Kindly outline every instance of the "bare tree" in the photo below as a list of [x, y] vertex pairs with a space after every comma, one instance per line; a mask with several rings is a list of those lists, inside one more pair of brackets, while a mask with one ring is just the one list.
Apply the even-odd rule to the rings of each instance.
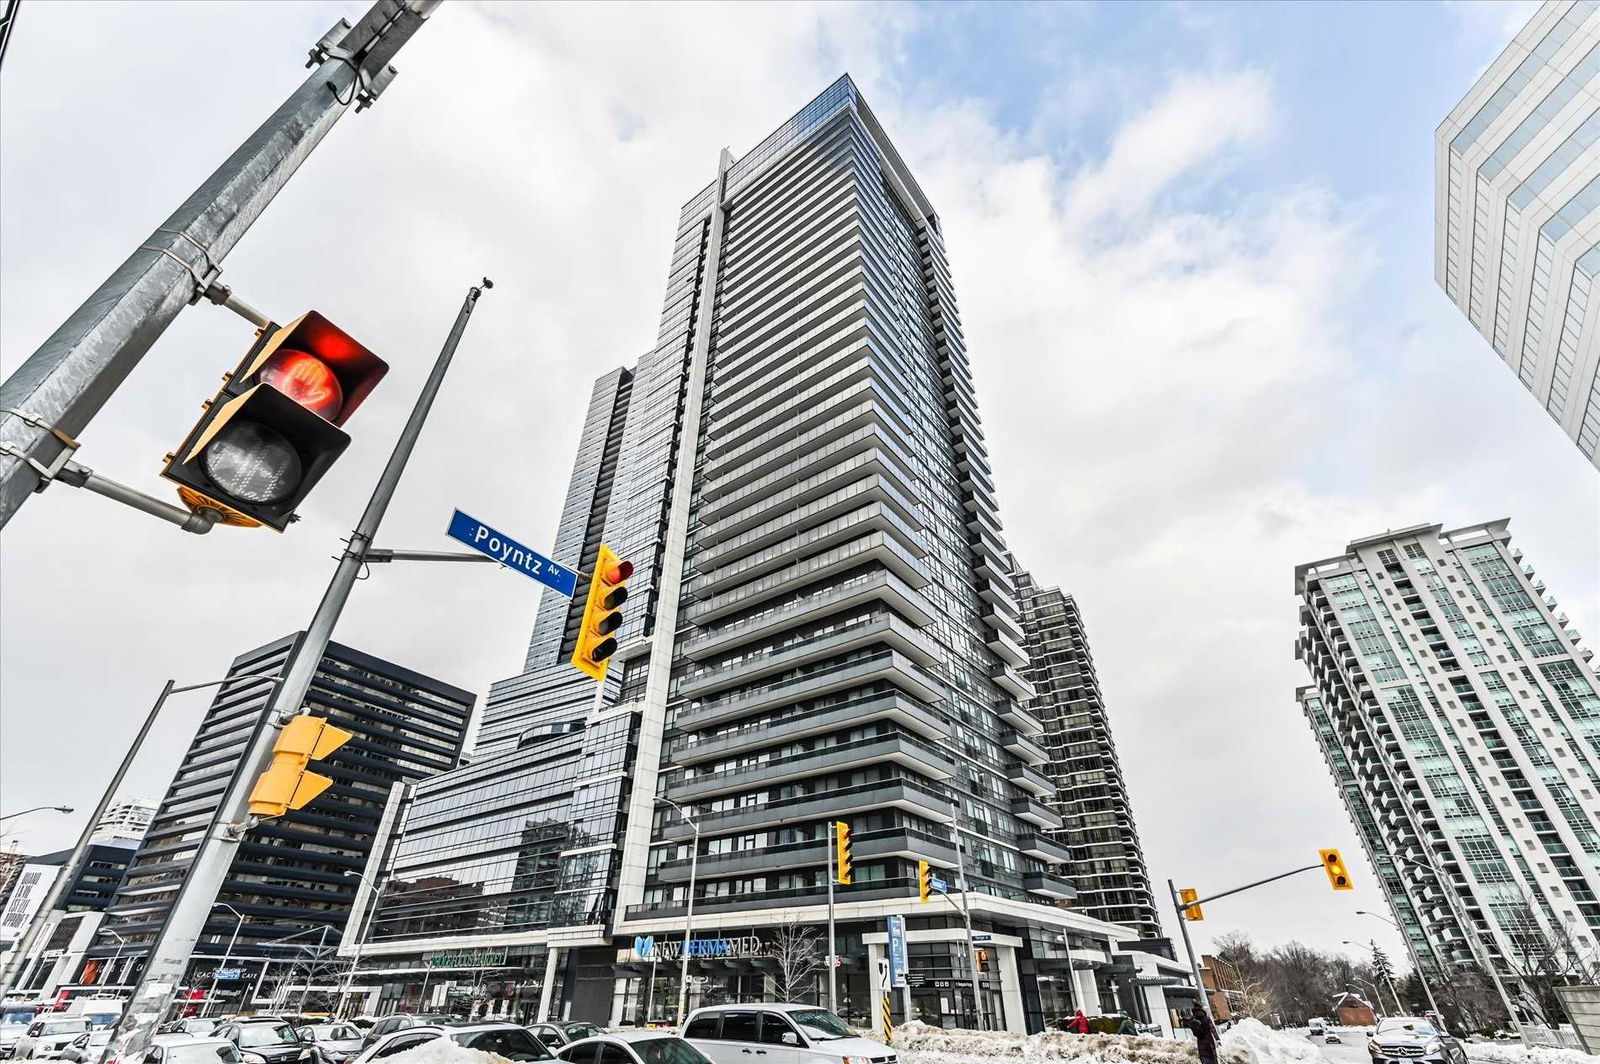
[[1276, 1008], [1263, 963], [1247, 933], [1233, 930], [1220, 936], [1215, 941], [1215, 957], [1233, 971], [1232, 985], [1223, 989], [1230, 1011], [1237, 1016], [1250, 1017], [1269, 1023]]
[[778, 966], [774, 989], [782, 1002], [795, 1002], [806, 995], [814, 992], [817, 975], [826, 968], [819, 934], [815, 927], [803, 924], [791, 918], [779, 926], [773, 940], [771, 954]]
[[1600, 972], [1595, 958], [1565, 924], [1544, 917], [1524, 891], [1511, 911], [1498, 914], [1512, 944], [1510, 961], [1521, 989], [1514, 993], [1516, 1004], [1537, 1022], [1552, 1026], [1566, 1020], [1566, 1013], [1555, 991], [1557, 987], [1581, 983], [1593, 983]]

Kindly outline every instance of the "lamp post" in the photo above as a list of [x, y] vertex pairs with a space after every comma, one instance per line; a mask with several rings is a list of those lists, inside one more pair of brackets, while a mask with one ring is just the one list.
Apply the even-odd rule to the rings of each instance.
[[688, 965], [690, 950], [693, 907], [696, 883], [697, 862], [700, 839], [700, 830], [696, 821], [677, 803], [663, 796], [658, 796], [656, 801], [670, 805], [693, 831], [690, 872], [685, 919], [684, 936], [680, 968], [680, 989], [677, 1022], [682, 1025], [686, 1017]]
[[1476, 927], [1459, 906], [1459, 900], [1447, 876], [1430, 861], [1418, 860], [1398, 854], [1389, 854], [1395, 859], [1417, 867], [1428, 869], [1434, 876], [1437, 884], [1466, 939], [1470, 951], [1493, 983], [1508, 1017], [1509, 1023], [1518, 1024], [1517, 1014], [1513, 1007], [1508, 994], [1486, 951], [1480, 956], [1481, 943]]
[[[244, 917], [232, 906], [226, 903], [215, 902], [213, 908], [225, 908], [236, 918], [236, 925], [225, 951], [223, 959], [217, 971], [227, 970], [231, 959], [231, 955], [242, 927]], [[201, 1013], [202, 1018], [210, 1014], [211, 1007], [217, 996], [216, 992], [218, 977], [214, 972], [211, 983], [210, 992]]]
[[47, 810], [53, 810], [65, 814], [70, 814], [75, 810], [71, 807], [65, 806], [59, 806], [41, 805], [22, 810], [15, 813], [7, 814], [0, 816], [0, 821], [22, 816], [35, 812]]
[[1399, 934], [1411, 958], [1415, 972], [1435, 1016], [1443, 1018], [1443, 1014], [1435, 998], [1433, 990], [1425, 974], [1418, 955], [1409, 935], [1396, 923], [1379, 914], [1363, 910], [1355, 910], [1356, 914], [1376, 918], [1394, 928]]
[[112, 960], [100, 982], [103, 984], [113, 976], [127, 941], [119, 934], [111, 928], [103, 929], [115, 938], [118, 944]]
[[359, 965], [362, 947], [371, 926], [372, 915], [376, 910], [381, 894], [382, 882], [375, 888], [363, 873], [352, 869], [345, 869], [342, 874], [347, 877], [353, 876], [360, 879], [373, 894], [357, 932], [354, 952], [350, 967], [346, 974], [345, 983], [340, 995], [338, 1011], [340, 1015], [344, 1013], [352, 987], [354, 975]]
[[[1404, 1013], [1404, 1008], [1400, 1002], [1399, 995], [1390, 977], [1388, 981], [1390, 994], [1394, 999], [1398, 1015]], [[1342, 944], [1371, 950], [1375, 963], [1377, 956], [1376, 944], [1365, 944], [1349, 940], [1342, 940]], [[1381, 990], [1381, 982], [1365, 983], [1374, 990], [1380, 1008], [1386, 1007], [1383, 1001]], [[1374, 963], [1374, 976], [1381, 976], [1385, 973], [1378, 971]]]

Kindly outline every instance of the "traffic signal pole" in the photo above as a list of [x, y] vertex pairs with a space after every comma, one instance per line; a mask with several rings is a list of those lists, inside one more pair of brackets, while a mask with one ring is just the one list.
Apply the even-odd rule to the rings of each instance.
[[353, 28], [342, 19], [310, 52], [317, 69], [167, 220], [162, 223], [0, 387], [0, 527], [4, 527], [30, 496], [60, 473], [79, 445], [76, 439], [182, 309], [215, 287], [222, 261], [347, 109], [368, 106], [395, 75], [389, 62], [440, 0], [379, 0]]
[[273, 761], [273, 748], [281, 726], [300, 712], [351, 590], [367, 562], [367, 554], [421, 432], [478, 298], [493, 283], [487, 280], [469, 290], [451, 330], [358, 523], [347, 542], [334, 575], [306, 631], [287, 659], [278, 685], [182, 881], [171, 910], [156, 939], [132, 999], [104, 1053], [119, 1061], [142, 1061], [184, 975], [197, 942], [243, 838], [255, 822], [248, 812], [251, 793], [257, 780]]

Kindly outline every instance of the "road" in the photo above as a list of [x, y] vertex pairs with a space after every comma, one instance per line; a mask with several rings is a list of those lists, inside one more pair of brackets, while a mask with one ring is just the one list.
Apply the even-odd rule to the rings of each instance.
[[[1335, 1031], [1343, 1041], [1333, 1044], [1327, 1044], [1320, 1038], [1310, 1039], [1330, 1064], [1370, 1064], [1370, 1057], [1366, 1051], [1367, 1035], [1359, 1028], [1342, 1028]], [[1306, 1030], [1300, 1029], [1297, 1033], [1304, 1037]]]

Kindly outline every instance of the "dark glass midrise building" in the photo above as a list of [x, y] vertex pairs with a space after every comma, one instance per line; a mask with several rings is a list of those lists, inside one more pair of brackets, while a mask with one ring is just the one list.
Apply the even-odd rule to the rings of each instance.
[[[309, 806], [253, 828], [236, 855], [186, 972], [186, 990], [195, 997], [213, 992], [229, 1009], [269, 1005], [292, 985], [331, 984], [333, 951], [341, 940], [359, 879], [344, 873], [363, 870], [395, 784], [434, 775], [458, 765], [475, 697], [468, 691], [335, 642], [329, 646], [305, 700], [308, 710], [355, 735], [315, 769], [335, 782]], [[240, 755], [257, 729], [264, 726], [270, 684], [242, 678], [218, 690], [115, 896], [76, 976], [76, 985], [111, 993], [130, 992], [194, 857], [197, 840], [212, 822], [222, 795], [240, 768]], [[297, 632], [238, 656], [226, 675], [279, 675], [303, 634]], [[239, 978], [215, 978], [225, 953]]]
[[[741, 159], [723, 152], [712, 180], [682, 208], [656, 345], [633, 365], [596, 382], [556, 542], [556, 561], [582, 569], [602, 539], [636, 565], [618, 651], [602, 690], [567, 664], [582, 604], [546, 596], [522, 673], [492, 688], [472, 766], [397, 791], [392, 837], [367, 870], [377, 889], [357, 906], [368, 927], [356, 981], [363, 1008], [468, 1009], [484, 1015], [560, 1015], [612, 1023], [675, 1018], [693, 847], [697, 847], [688, 1005], [774, 997], [774, 941], [786, 926], [826, 927], [826, 841], [839, 820], [855, 834], [855, 882], [837, 889], [840, 1011], [862, 1026], [875, 1022], [874, 980], [890, 914], [906, 917], [912, 990], [895, 996], [894, 1018], [1034, 1031], [1075, 1009], [1125, 1008], [1141, 1020], [1167, 1021], [1162, 988], [1182, 968], [1163, 957], [1117, 949], [1140, 932], [1076, 911], [1059, 867], [1072, 856], [1049, 832], [1061, 824], [1040, 781], [1044, 726], [1028, 708], [1027, 653], [938, 217], [849, 77], [843, 77]], [[968, 934], [951, 900], [917, 901], [916, 863], [927, 859], [955, 886], [959, 844], [983, 952], [974, 1002]], [[807, 998], [827, 1001], [820, 980]]]

